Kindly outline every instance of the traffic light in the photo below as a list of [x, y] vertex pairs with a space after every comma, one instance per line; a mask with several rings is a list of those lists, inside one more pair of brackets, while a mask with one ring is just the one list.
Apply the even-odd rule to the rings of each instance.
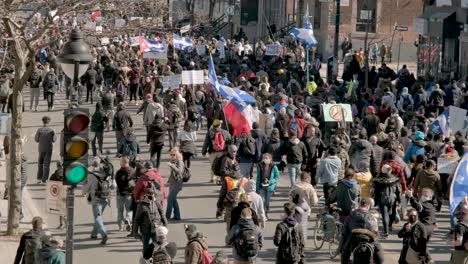
[[77, 108], [73, 109], [68, 109], [64, 111], [63, 151], [64, 149], [63, 166], [64, 171], [63, 184], [66, 185], [75, 185], [84, 181], [88, 174], [88, 162], [89, 136], [88, 127], [90, 123], [90, 115], [88, 109]]

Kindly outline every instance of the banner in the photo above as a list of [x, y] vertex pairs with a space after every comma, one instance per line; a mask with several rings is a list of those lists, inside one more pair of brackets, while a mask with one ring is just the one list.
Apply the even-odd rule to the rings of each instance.
[[160, 59], [167, 60], [167, 52], [144, 52], [143, 54], [143, 58], [148, 59]]
[[444, 158], [438, 158], [437, 161], [437, 169], [438, 173], [442, 173], [451, 174], [458, 164], [458, 159]]
[[323, 113], [325, 122], [340, 122], [344, 120], [346, 122], [352, 122], [353, 120], [351, 108], [351, 105], [347, 104], [324, 104], [322, 105], [323, 109]]
[[200, 56], [202, 56], [206, 54], [206, 45], [204, 44], [200, 44], [202, 45], [197, 45], [197, 54]]
[[133, 47], [138, 46], [139, 46], [139, 37], [132, 37], [130, 38], [129, 39], [129, 45]]
[[452, 132], [452, 133], [456, 133], [458, 131], [466, 131], [467, 127], [466, 129], [465, 123], [466, 124], [465, 120], [467, 119], [467, 110], [460, 108], [452, 106], [450, 106], [449, 113], [449, 126]]
[[10, 135], [11, 125], [11, 115], [8, 113], [0, 113], [0, 135]]
[[162, 80], [163, 90], [164, 91], [168, 90], [169, 89], [178, 89], [182, 83], [182, 75], [175, 75], [171, 76], [163, 76]]
[[194, 70], [192, 71], [182, 71], [182, 84], [187, 85], [193, 85], [200, 84], [204, 84], [205, 80], [204, 75], [204, 71], [202, 70]]
[[268, 44], [266, 48], [265, 55], [270, 56], [280, 56], [281, 52], [281, 50], [282, 46], [278, 44]]
[[46, 201], [46, 212], [50, 214], [59, 215], [65, 215], [66, 209], [66, 203], [65, 198], [66, 200], [65, 190], [62, 182], [56, 181], [48, 181], [46, 187], [46, 194], [47, 192]]

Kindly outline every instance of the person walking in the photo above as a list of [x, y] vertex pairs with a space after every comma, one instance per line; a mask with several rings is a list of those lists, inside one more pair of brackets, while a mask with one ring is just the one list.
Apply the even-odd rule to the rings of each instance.
[[342, 162], [337, 155], [337, 149], [334, 147], [330, 147], [328, 151], [328, 156], [320, 161], [317, 171], [315, 183], [319, 182], [323, 184], [323, 191], [325, 199], [328, 199], [331, 193], [338, 183]]
[[[127, 232], [131, 232], [132, 216], [132, 212], [131, 208], [132, 202], [132, 194], [133, 188], [131, 182], [135, 182], [134, 176], [134, 172], [133, 168], [131, 168], [129, 163], [130, 161], [128, 157], [122, 157], [120, 161], [120, 169], [116, 171], [115, 179], [117, 186], [117, 194], [116, 196], [118, 213], [117, 218], [117, 223], [119, 227], [119, 231], [124, 231], [124, 225]], [[125, 216], [123, 215], [125, 210]]]
[[141, 151], [141, 149], [135, 134], [132, 127], [126, 129], [124, 137], [121, 140], [119, 148], [118, 147], [117, 152], [120, 157], [125, 156], [129, 157], [131, 164], [134, 164], [138, 158], [139, 155]]
[[164, 116], [164, 110], [163, 106], [159, 103], [154, 101], [153, 99], [153, 95], [149, 94], [146, 95], [146, 103], [141, 106], [145, 109], [143, 109], [143, 122], [146, 128], [147, 134], [147, 140], [150, 135], [149, 133], [150, 127], [156, 115], [160, 117]]
[[280, 179], [280, 175], [279, 171], [277, 167], [273, 162], [272, 155], [268, 153], [264, 153], [261, 161], [258, 165], [257, 169], [256, 190], [258, 194], [262, 197], [266, 214], [267, 216], [270, 208], [270, 199], [273, 193], [276, 189], [277, 183]]
[[91, 101], [91, 104], [93, 104], [93, 93], [96, 86], [97, 70], [96, 72], [94, 63], [90, 63], [89, 67], [85, 74], [82, 78], [85, 80], [85, 84], [87, 89], [86, 102]]
[[293, 194], [300, 193], [301, 191], [304, 195], [305, 200], [308, 204], [310, 208], [317, 206], [318, 202], [318, 198], [316, 190], [310, 182], [310, 178], [309, 173], [305, 172], [301, 172], [300, 179], [300, 181], [294, 186], [291, 189], [289, 193], [289, 198], [291, 202], [293, 198]]
[[[166, 218], [169, 220], [174, 220], [178, 221], [181, 220], [179, 204], [177, 200], [177, 196], [182, 189], [183, 184], [182, 177], [185, 167], [182, 156], [178, 148], [173, 148], [170, 153], [170, 160], [168, 164], [170, 171], [170, 175], [167, 184], [169, 188], [168, 202], [166, 210]], [[172, 213], [175, 217], [171, 219]]]
[[146, 189], [145, 190], [145, 194], [143, 198], [139, 204], [138, 203], [136, 214], [133, 225], [133, 234], [138, 234], [139, 230], [142, 234], [143, 250], [143, 254], [147, 250], [151, 240], [152, 244], [153, 243], [157, 242], [156, 237], [156, 229], [160, 226], [167, 226], [167, 220], [164, 215], [164, 211], [162, 207], [162, 201], [159, 201], [156, 194], [151, 187]]
[[46, 95], [47, 102], [48, 106], [48, 111], [50, 111], [54, 109], [54, 97], [58, 87], [59, 83], [57, 77], [53, 68], [51, 68], [47, 73], [44, 78], [43, 85]]
[[[208, 152], [210, 164], [212, 165], [214, 160], [218, 157], [220, 157], [224, 154], [228, 147], [231, 143], [231, 136], [227, 130], [222, 129], [221, 124], [223, 123], [218, 119], [214, 119], [212, 126], [208, 130], [205, 137], [202, 149], [202, 155], [205, 156]], [[216, 183], [217, 177], [211, 169], [211, 176], [210, 183]]]
[[119, 103], [117, 106], [117, 112], [114, 116], [113, 123], [113, 129], [115, 130], [117, 146], [117, 149], [120, 149], [120, 145], [127, 129], [131, 127], [133, 127], [133, 121], [124, 104], [125, 103]]
[[14, 262], [14, 264], [36, 264], [36, 253], [41, 247], [41, 241], [46, 235], [43, 229], [44, 220], [40, 217], [37, 216], [32, 219], [32, 229], [23, 234], [21, 237]]
[[425, 225], [419, 221], [418, 217], [418, 213], [416, 209], [413, 208], [408, 211], [408, 222], [404, 224], [402, 228], [398, 233], [398, 237], [403, 239], [403, 246], [401, 251], [399, 260], [399, 264], [413, 264], [426, 263], [427, 251], [427, 233]]
[[49, 176], [51, 159], [53, 151], [53, 144], [57, 138], [55, 131], [48, 126], [51, 120], [47, 115], [42, 118], [43, 126], [36, 131], [35, 138], [35, 142], [39, 143], [38, 148], [39, 153], [37, 177], [38, 183], [46, 183]]
[[150, 134], [148, 140], [147, 138], [147, 143], [150, 144], [150, 160], [154, 163], [156, 168], [159, 169], [162, 149], [164, 145], [164, 139], [167, 126], [162, 117], [163, 116], [156, 115], [154, 118], [152, 123], [148, 132]]
[[300, 173], [302, 165], [306, 166], [308, 160], [307, 151], [304, 143], [300, 141], [297, 137], [297, 133], [293, 131], [289, 131], [289, 140], [283, 143], [281, 147], [281, 154], [286, 156], [288, 172], [290, 179], [290, 187], [294, 186], [297, 180], [297, 177]]
[[293, 208], [293, 206], [290, 202], [283, 205], [284, 218], [281, 222], [277, 224], [273, 240], [274, 245], [278, 247], [276, 255], [276, 264], [280, 264], [284, 263], [295, 264], [304, 263], [304, 236], [301, 228], [299, 224], [293, 216], [294, 211], [289, 208]]
[[33, 107], [33, 103], [34, 105], [34, 111], [37, 112], [37, 107], [39, 103], [40, 90], [40, 86], [42, 82], [42, 72], [39, 68], [39, 63], [35, 68], [31, 75], [29, 79], [30, 93], [30, 111], [32, 111]]
[[[197, 139], [196, 129], [194, 123], [190, 117], [185, 121], [184, 127], [183, 128], [178, 135], [178, 140], [180, 143], [180, 149], [182, 153], [184, 163], [187, 168], [190, 168], [191, 164], [191, 159], [195, 154], [196, 156], [196, 147], [195, 143]], [[193, 112], [189, 112], [189, 116], [192, 115], [193, 117]]]
[[[102, 104], [99, 102], [97, 102], [96, 105], [95, 113], [93, 115], [91, 119], [90, 131], [92, 132], [91, 137], [92, 139], [91, 144], [92, 148], [93, 156], [96, 157], [98, 153], [97, 150], [99, 150], [99, 154], [103, 154], [103, 150], [104, 130], [105, 126], [109, 121], [105, 113], [102, 109]], [[96, 146], [96, 140], [98, 144], [98, 149]]]
[[251, 180], [252, 176], [253, 164], [255, 161], [256, 146], [255, 141], [251, 135], [250, 132], [244, 131], [239, 138], [239, 142], [237, 155], [239, 162], [241, 173], [245, 177]]
[[203, 259], [204, 251], [208, 251], [208, 246], [204, 238], [203, 233], [199, 232], [194, 224], [189, 224], [184, 226], [185, 233], [188, 241], [186, 245], [185, 250], [184, 256], [185, 264], [203, 264]]

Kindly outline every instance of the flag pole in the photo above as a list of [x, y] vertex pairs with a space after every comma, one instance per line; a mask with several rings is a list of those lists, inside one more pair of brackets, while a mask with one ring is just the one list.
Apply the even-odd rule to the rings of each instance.
[[310, 71], [309, 73], [310, 66], [309, 53], [309, 49], [307, 48], [307, 44], [304, 44], [306, 53], [306, 86], [310, 79]]

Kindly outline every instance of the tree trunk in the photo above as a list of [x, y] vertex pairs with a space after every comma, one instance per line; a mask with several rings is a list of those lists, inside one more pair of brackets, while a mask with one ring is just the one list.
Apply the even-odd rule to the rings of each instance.
[[296, 15], [296, 27], [301, 28], [303, 25], [303, 19], [305, 6], [304, 5], [304, 0], [298, 0], [297, 3], [297, 8], [296, 8], [298, 11]]
[[214, 13], [214, 9], [216, 4], [216, 0], [209, 0], [209, 11], [208, 20], [211, 21], [212, 21]]

